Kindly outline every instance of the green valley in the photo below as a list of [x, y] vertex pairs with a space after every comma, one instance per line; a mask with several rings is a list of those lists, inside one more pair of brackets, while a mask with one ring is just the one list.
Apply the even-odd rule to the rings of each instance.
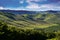
[[[46, 39], [41, 39], [41, 40], [46, 40], [47, 39], [47, 40], [50, 40], [51, 39], [51, 40], [56, 40], [57, 37], [57, 35], [59, 38], [60, 36], [58, 36], [60, 33], [59, 32], [60, 31], [60, 12], [59, 11], [56, 11], [56, 13], [53, 10], [51, 13], [50, 11], [45, 11], [44, 12], [42, 11], [42, 12], [32, 12], [32, 13], [30, 13], [31, 11], [29, 12], [27, 11], [28, 13], [26, 13], [25, 12], [20, 14], [18, 12], [14, 14], [14, 12], [13, 13], [12, 12], [2, 12], [2, 11], [0, 11], [0, 21], [1, 23], [0, 23], [0, 27], [4, 27], [4, 26], [1, 26], [1, 25], [4, 25], [4, 23], [7, 24], [8, 27], [8, 31], [6, 30], [8, 33], [10, 29], [10, 33], [12, 32], [13, 33], [12, 35], [15, 34], [13, 33], [14, 32], [18, 33], [20, 35], [19, 33], [20, 30], [22, 33], [21, 33], [21, 37], [23, 36], [25, 38], [23, 35], [25, 35], [26, 37], [30, 35], [33, 35], [34, 34], [34, 36], [36, 36], [36, 34], [42, 35], [41, 36], [45, 37]], [[0, 34], [5, 34], [3, 32], [5, 32], [4, 30], [3, 32], [0, 32]], [[10, 40], [14, 40], [15, 37]], [[12, 37], [7, 35], [7, 37]], [[33, 40], [28, 38], [28, 40]], [[0, 28], [0, 30], [3, 30], [3, 29]], [[5, 40], [9, 40], [10, 38]], [[26, 35], [24, 34], [25, 31]], [[27, 32], [29, 35], [27, 35]], [[19, 40], [19, 38], [16, 39]], [[52, 38], [49, 37], [51, 36]], [[26, 39], [24, 39], [24, 40], [26, 40]], [[38, 40], [40, 40], [39, 38]], [[29, 34], [32, 33], [32, 34]], [[33, 33], [36, 33], [36, 34]], [[41, 33], [41, 34], [38, 34]], [[20, 39], [23, 40], [23, 39]], [[17, 36], [17, 34], [16, 35]], [[45, 34], [47, 34], [45, 35]], [[39, 36], [39, 37], [41, 37]], [[34, 38], [33, 39], [34, 40]], [[5, 26], [6, 26], [6, 25]], [[28, 30], [28, 31], [27, 31]], [[37, 32], [37, 33], [36, 32]], [[23, 34], [23, 35], [22, 34]], [[26, 35], [27, 35], [27, 36]], [[43, 36], [44, 35], [44, 36]], [[37, 39], [36, 39], [37, 40]]]

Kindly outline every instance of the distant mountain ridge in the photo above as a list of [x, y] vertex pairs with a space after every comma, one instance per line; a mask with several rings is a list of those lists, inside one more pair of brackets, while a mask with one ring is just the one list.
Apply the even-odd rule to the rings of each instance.
[[43, 11], [33, 11], [21, 10], [0, 10], [0, 12], [10, 13], [19, 14], [33, 14], [40, 13], [44, 14], [45, 12], [52, 13], [56, 13], [60, 12], [60, 11], [55, 11], [51, 10]]
[[18, 14], [16, 13], [21, 14], [30, 14], [28, 13], [32, 14], [37, 12], [36, 11], [32, 11], [20, 10], [0, 10], [0, 12], [11, 13]]

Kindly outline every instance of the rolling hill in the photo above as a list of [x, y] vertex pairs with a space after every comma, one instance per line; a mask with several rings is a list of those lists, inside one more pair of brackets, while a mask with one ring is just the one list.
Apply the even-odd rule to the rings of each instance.
[[[0, 21], [5, 22], [9, 25], [7, 26], [13, 26], [17, 27], [30, 29], [34, 29], [47, 28], [51, 27], [52, 28], [51, 26], [54, 26], [60, 24], [60, 11], [50, 11], [52, 10], [48, 11], [40, 11], [42, 12], [38, 11], [40, 12], [34, 11], [30, 11], [18, 10], [20, 11], [12, 10], [0, 10]], [[55, 26], [55, 28], [56, 28], [56, 27]]]

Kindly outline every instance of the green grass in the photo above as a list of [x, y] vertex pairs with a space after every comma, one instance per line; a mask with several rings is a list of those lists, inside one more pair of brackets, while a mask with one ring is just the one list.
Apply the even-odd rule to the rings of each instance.
[[58, 25], [60, 22], [60, 13], [59, 16], [56, 12], [56, 14], [52, 14], [48, 13], [44, 14], [36, 13], [38, 14], [15, 14], [17, 15], [10, 13], [2, 13], [4, 12], [0, 13], [0, 21], [6, 22], [8, 25], [9, 26], [13, 26], [23, 28], [30, 29], [34, 29], [34, 28], [38, 29], [43, 28], [49, 28], [49, 27]]

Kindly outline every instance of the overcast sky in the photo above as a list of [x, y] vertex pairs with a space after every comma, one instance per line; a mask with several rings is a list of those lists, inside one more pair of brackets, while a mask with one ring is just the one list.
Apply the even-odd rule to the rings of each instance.
[[30, 10], [39, 11], [43, 10], [41, 11], [48, 10], [60, 10], [60, 0], [0, 0], [0, 9], [9, 9], [14, 10], [12, 9], [17, 10]]

